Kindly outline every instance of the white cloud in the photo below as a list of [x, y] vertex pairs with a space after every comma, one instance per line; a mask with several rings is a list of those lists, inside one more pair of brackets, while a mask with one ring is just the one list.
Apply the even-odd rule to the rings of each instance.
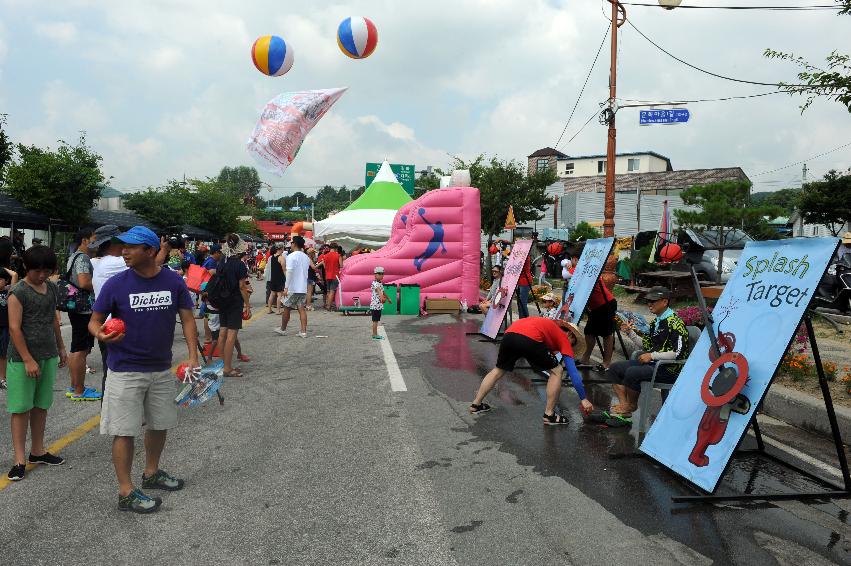
[[73, 22], [63, 21], [56, 21], [54, 22], [40, 22], [35, 25], [36, 34], [49, 41], [66, 44], [76, 41], [78, 34], [77, 27]]
[[386, 124], [374, 115], [358, 117], [356, 120], [359, 124], [365, 124], [374, 126], [377, 130], [385, 133], [391, 137], [398, 140], [410, 142], [415, 141], [414, 130], [404, 124], [397, 122]]

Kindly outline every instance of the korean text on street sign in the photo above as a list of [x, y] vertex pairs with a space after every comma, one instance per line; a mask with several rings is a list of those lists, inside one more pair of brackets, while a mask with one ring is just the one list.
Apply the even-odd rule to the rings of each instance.
[[640, 125], [669, 124], [685, 123], [689, 121], [690, 115], [689, 109], [681, 108], [675, 109], [651, 110], [640, 110]]

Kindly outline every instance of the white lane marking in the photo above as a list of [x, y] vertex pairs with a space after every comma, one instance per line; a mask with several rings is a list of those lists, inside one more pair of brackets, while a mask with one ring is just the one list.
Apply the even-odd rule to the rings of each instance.
[[384, 359], [389, 376], [392, 391], [402, 392], [407, 391], [406, 385], [394, 354], [386, 331], [382, 325], [378, 329], [379, 335], [385, 338], [380, 341]]
[[780, 442], [763, 434], [763, 441], [767, 444], [772, 446], [804, 462], [813, 466], [834, 477], [841, 478], [842, 474], [840, 470], [834, 467], [808, 455], [794, 448]]

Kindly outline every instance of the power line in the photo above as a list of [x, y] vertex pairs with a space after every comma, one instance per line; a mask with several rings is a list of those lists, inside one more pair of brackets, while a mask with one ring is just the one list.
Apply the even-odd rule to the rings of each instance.
[[706, 102], [713, 102], [734, 100], [754, 98], [778, 94], [786, 94], [781, 91], [772, 91], [770, 92], [748, 95], [732, 96], [717, 98], [686, 100], [678, 100], [662, 102], [658, 101], [647, 100], [627, 99], [618, 97], [617, 100], [625, 102], [631, 102], [636, 104], [621, 105], [620, 108], [644, 106], [661, 106], [682, 104]]
[[651, 39], [636, 27], [629, 18], [626, 22], [640, 35], [660, 51], [677, 61], [691, 68], [714, 77], [730, 81], [761, 86], [782, 87], [803, 87], [810, 88], [810, 85], [796, 85], [776, 83], [770, 83], [746, 80], [731, 77], [712, 72], [692, 64], [678, 57], [665, 49]]
[[610, 28], [606, 26], [604, 35], [597, 52], [591, 65], [573, 108], [569, 117], [554, 147], [556, 150], [561, 141], [570, 123], [587, 85], [589, 79], [608, 36]]
[[582, 131], [598, 114], [600, 112], [595, 111], [573, 136], [566, 142], [566, 145], [569, 145]]
[[[779, 11], [804, 11], [841, 10], [840, 6], [834, 4], [832, 5], [784, 6], [718, 6], [696, 5], [682, 5], [675, 8], [677, 9], [712, 9], [735, 10], [756, 10]], [[640, 3], [620, 2], [620, 4], [627, 6], [634, 6], [664, 8], [657, 3]]]
[[851, 141], [842, 145], [821, 153], [805, 159], [791, 163], [782, 167], [759, 173], [752, 176], [755, 177], [772, 173], [792, 167], [796, 165], [799, 165], [808, 161], [819, 158], [847, 147], [851, 146]]

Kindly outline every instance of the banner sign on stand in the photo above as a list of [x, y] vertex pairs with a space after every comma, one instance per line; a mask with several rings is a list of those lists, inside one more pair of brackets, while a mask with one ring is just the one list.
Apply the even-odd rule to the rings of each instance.
[[601, 273], [614, 244], [614, 237], [590, 240], [586, 242], [573, 274], [569, 282], [565, 301], [569, 304], [567, 321], [578, 324], [594, 286], [598, 281]]
[[505, 289], [490, 306], [480, 329], [479, 333], [494, 340], [498, 334], [506, 314], [510, 306], [518, 280], [530, 251], [533, 240], [520, 239], [515, 241], [508, 258], [503, 266], [503, 275], [500, 286]]
[[718, 345], [718, 352], [711, 349], [708, 331], [702, 333], [640, 448], [645, 453], [704, 490], [714, 492], [746, 430], [756, 409], [760, 404], [838, 245], [838, 238], [796, 238], [787, 240], [748, 242], [735, 269], [712, 313]]

